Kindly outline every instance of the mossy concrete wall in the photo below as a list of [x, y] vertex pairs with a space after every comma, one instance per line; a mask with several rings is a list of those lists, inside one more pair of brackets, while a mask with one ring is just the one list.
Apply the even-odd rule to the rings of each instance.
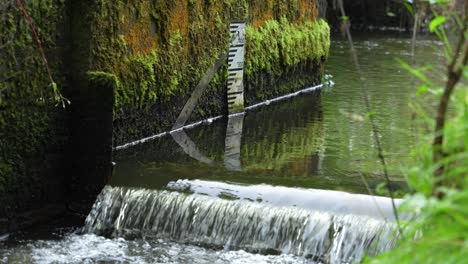
[[[63, 163], [63, 159], [69, 132], [67, 124], [68, 118], [63, 108], [57, 107], [52, 87], [45, 67], [28, 25], [23, 15], [15, 1], [0, 1], [0, 232], [7, 227], [4, 217], [9, 217], [14, 212], [32, 208], [37, 208], [46, 201], [53, 203], [61, 201], [66, 190], [63, 186], [65, 181]], [[48, 0], [40, 1], [24, 1], [25, 5], [37, 28], [54, 78], [60, 88], [65, 88], [67, 70], [62, 59], [65, 53], [65, 33], [66, 6], [64, 1]]]
[[[328, 55], [329, 44], [329, 29], [327, 23], [319, 19], [317, 0], [177, 0], [173, 1], [153, 0], [32, 0], [23, 1], [39, 34], [54, 79], [62, 93], [72, 104], [65, 108], [57, 105], [45, 67], [26, 20], [15, 1], [1, 1], [0, 6], [0, 169], [0, 202], [3, 206], [0, 211], [0, 219], [9, 212], [31, 208], [46, 201], [60, 201], [67, 191], [72, 163], [66, 161], [71, 157], [70, 141], [84, 140], [71, 131], [80, 121], [80, 113], [86, 105], [81, 98], [95, 99], [96, 93], [89, 91], [89, 84], [97, 80], [105, 86], [114, 89], [114, 146], [170, 128], [196, 84], [220, 53], [228, 51], [229, 41], [229, 24], [232, 19], [244, 19], [249, 24], [247, 32], [245, 72], [246, 76], [246, 103], [249, 104], [319, 82], [323, 63]], [[193, 119], [225, 113], [227, 108], [226, 95], [227, 67], [223, 67], [212, 81], [208, 90], [193, 115]]]
[[[329, 42], [329, 29], [327, 23], [318, 19], [317, 0], [297, 0], [293, 1], [275, 0], [264, 1], [254, 0], [182, 0], [170, 1], [130, 0], [128, 1], [79, 1], [77, 19], [83, 19], [83, 24], [76, 30], [87, 31], [85, 35], [93, 35], [87, 46], [92, 47], [89, 53], [81, 58], [86, 59], [87, 67], [81, 67], [115, 74], [120, 84], [116, 91], [114, 144], [118, 145], [169, 129], [197, 83], [219, 54], [228, 50], [229, 40], [229, 24], [232, 19], [242, 19], [248, 22], [246, 54], [246, 90], [247, 104], [299, 88], [298, 86], [317, 82], [321, 71], [320, 66], [328, 54]], [[194, 120], [207, 116], [220, 114], [226, 112], [226, 66], [214, 78], [206, 95], [192, 116]], [[287, 88], [280, 82], [292, 73], [301, 70], [307, 74], [300, 74], [306, 78]]]

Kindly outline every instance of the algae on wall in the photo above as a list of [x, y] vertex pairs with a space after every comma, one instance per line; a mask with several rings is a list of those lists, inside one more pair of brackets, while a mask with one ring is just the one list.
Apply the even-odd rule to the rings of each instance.
[[[114, 135], [116, 145], [170, 128], [180, 110], [201, 77], [219, 55], [228, 50], [229, 34], [229, 24], [232, 19], [245, 19], [250, 25], [247, 34], [246, 61], [246, 80], [251, 82], [247, 89], [247, 97], [252, 98], [249, 102], [288, 92], [292, 89], [269, 91], [260, 86], [266, 83], [265, 79], [280, 79], [290, 70], [301, 68], [309, 71], [311, 75], [320, 75], [321, 65], [328, 54], [329, 44], [329, 27], [323, 20], [318, 20], [317, 0], [295, 0], [291, 1], [275, 0], [262, 1], [258, 0], [179, 0], [173, 1], [151, 0], [106, 1], [102, 0], [87, 4], [87, 9], [91, 13], [88, 20], [90, 33], [94, 38], [90, 39], [89, 70], [113, 73], [120, 81], [120, 85], [116, 90], [115, 121], [117, 126]], [[206, 96], [194, 113], [194, 120], [210, 115], [220, 114], [225, 111], [225, 94], [226, 68], [222, 68], [211, 83]], [[299, 82], [303, 85], [310, 84], [309, 79]], [[263, 76], [268, 70], [270, 75]]]
[[[217, 1], [192, 0], [164, 1], [124, 1], [110, 2], [102, 1], [102, 11], [94, 18], [97, 23], [91, 34], [98, 36], [91, 45], [96, 47], [92, 55], [93, 62], [91, 66], [93, 70], [101, 70], [115, 73], [124, 84], [118, 89], [116, 107], [128, 107], [144, 109], [155, 103], [158, 99], [186, 93], [200, 78], [221, 52], [227, 51], [229, 37], [228, 30], [231, 19], [240, 18], [249, 20], [252, 24], [247, 36], [246, 74], [272, 69], [261, 64], [268, 63], [279, 71], [285, 66], [292, 66], [308, 59], [317, 60], [328, 55], [329, 41], [329, 30], [326, 22], [317, 19], [318, 13], [315, 1], [310, 0], [292, 1], [235, 1], [231, 0]], [[112, 30], [104, 30], [111, 21], [117, 24]], [[224, 79], [215, 78], [215, 83], [222, 86]]]

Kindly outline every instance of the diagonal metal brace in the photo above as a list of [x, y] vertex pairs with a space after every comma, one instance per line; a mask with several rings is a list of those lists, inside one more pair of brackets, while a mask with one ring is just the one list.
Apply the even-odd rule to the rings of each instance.
[[208, 70], [202, 78], [194, 90], [191, 96], [185, 105], [172, 128], [172, 130], [178, 129], [183, 127], [189, 118], [203, 93], [208, 86], [209, 83], [213, 78], [215, 74], [219, 69], [221, 65], [225, 64], [227, 59], [227, 53], [222, 53], [215, 62], [213, 66], [210, 68]]

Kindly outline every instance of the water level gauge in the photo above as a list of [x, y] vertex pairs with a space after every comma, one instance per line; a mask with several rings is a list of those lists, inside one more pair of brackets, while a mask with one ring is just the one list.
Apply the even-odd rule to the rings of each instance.
[[244, 89], [243, 80], [244, 58], [245, 29], [245, 22], [232, 22], [230, 25], [230, 31], [231, 39], [229, 52], [228, 59], [228, 82], [227, 86], [228, 90], [227, 95], [229, 114], [244, 112]]

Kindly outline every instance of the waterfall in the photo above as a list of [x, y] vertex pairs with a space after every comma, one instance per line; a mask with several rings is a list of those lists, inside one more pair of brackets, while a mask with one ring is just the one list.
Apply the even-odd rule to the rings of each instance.
[[390, 249], [394, 243], [394, 224], [368, 217], [349, 214], [334, 214], [291, 207], [279, 207], [242, 200], [228, 200], [196, 194], [186, 194], [176, 192], [106, 186], [99, 196], [86, 220], [83, 232], [116, 237], [136, 237], [163, 239], [190, 244], [221, 248], [228, 250], [241, 249], [259, 253], [290, 254], [311, 258], [330, 263], [347, 263], [359, 262], [366, 253], [372, 255]]

